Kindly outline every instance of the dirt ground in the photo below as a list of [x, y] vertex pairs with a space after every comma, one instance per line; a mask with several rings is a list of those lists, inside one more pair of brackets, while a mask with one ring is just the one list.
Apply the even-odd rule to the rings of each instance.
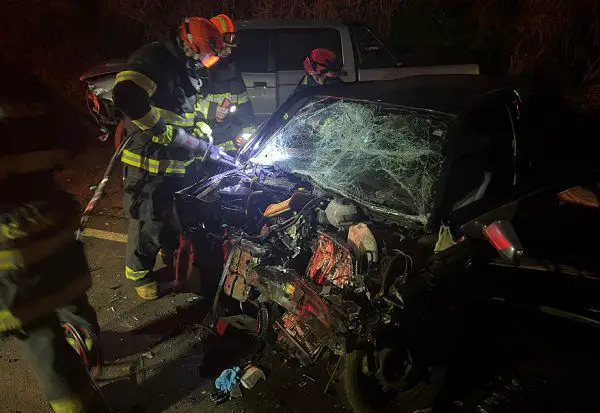
[[[85, 246], [94, 281], [88, 297], [97, 312], [102, 331], [102, 346], [107, 366], [106, 371], [132, 371], [125, 378], [100, 384], [107, 399], [116, 412], [228, 412], [245, 413], [270, 411], [309, 412], [345, 411], [339, 399], [323, 393], [328, 379], [324, 366], [304, 368], [274, 352], [269, 352], [258, 364], [267, 373], [267, 379], [250, 390], [244, 390], [241, 398], [231, 400], [217, 406], [211, 402], [209, 396], [214, 390], [214, 380], [224, 368], [245, 365], [253, 355], [256, 345], [251, 338], [230, 328], [223, 337], [213, 337], [198, 327], [209, 307], [207, 300], [190, 294], [173, 294], [152, 302], [145, 302], [137, 297], [123, 276], [125, 244], [122, 240], [128, 225], [121, 213], [120, 175], [116, 172], [110, 185], [108, 195], [90, 222], [90, 228], [117, 234], [116, 241], [85, 236]], [[1, 412], [50, 412], [48, 405], [35, 384], [35, 378], [26, 360], [21, 356], [16, 339], [6, 339], [0, 345], [0, 381], [4, 386], [0, 406]], [[91, 195], [89, 187], [100, 178], [112, 152], [111, 144], [94, 144], [86, 152], [72, 160], [68, 168], [60, 173], [58, 179], [85, 204]]]

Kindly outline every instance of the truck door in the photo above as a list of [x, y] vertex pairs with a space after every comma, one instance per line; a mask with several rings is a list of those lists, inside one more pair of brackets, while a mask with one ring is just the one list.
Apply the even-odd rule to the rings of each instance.
[[272, 67], [272, 61], [269, 50], [270, 50], [269, 31], [262, 29], [246, 29], [240, 28], [237, 32], [237, 47], [235, 48], [234, 55], [238, 67], [241, 72], [250, 97], [257, 121], [260, 122], [270, 116], [277, 108], [276, 75]]
[[404, 75], [398, 68], [396, 58], [385, 47], [378, 37], [371, 32], [367, 27], [360, 25], [351, 25], [351, 31], [356, 49], [359, 81], [388, 80], [413, 75], [408, 72]]
[[284, 28], [271, 30], [271, 41], [277, 80], [277, 106], [279, 106], [290, 96], [305, 73], [303, 66], [304, 59], [314, 48], [326, 48], [335, 52], [339, 59], [342, 60], [342, 48], [340, 32], [337, 28], [324, 28], [317, 27], [313, 28]]

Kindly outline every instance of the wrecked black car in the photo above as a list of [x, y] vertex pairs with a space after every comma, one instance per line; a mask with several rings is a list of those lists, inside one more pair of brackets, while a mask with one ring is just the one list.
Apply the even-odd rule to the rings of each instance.
[[[540, 99], [529, 104], [521, 92], [496, 78], [466, 76], [422, 76], [382, 83], [346, 85], [310, 90], [295, 95], [258, 129], [239, 154], [236, 167], [200, 181], [177, 194], [175, 212], [183, 237], [179, 256], [180, 280], [199, 270], [203, 292], [217, 286], [214, 310], [218, 316], [264, 340], [272, 339], [304, 366], [329, 357], [340, 357], [331, 373], [354, 412], [405, 411], [409, 398], [418, 409], [431, 405], [431, 394], [436, 394], [441, 382], [433, 380], [445, 340], [450, 318], [448, 308], [467, 295], [471, 283], [496, 300], [503, 291], [509, 296], [519, 289], [508, 282], [502, 287], [503, 275], [517, 269], [558, 273], [554, 288], [529, 299], [535, 309], [544, 299], [548, 308], [565, 304], [552, 292], [563, 288], [559, 277], [598, 272], [594, 249], [581, 240], [599, 229], [596, 180], [588, 151], [579, 146], [557, 146], [564, 138]], [[562, 207], [575, 187], [596, 199], [566, 211]], [[233, 298], [243, 315], [219, 312], [218, 302]], [[490, 265], [499, 270], [494, 289], [480, 279]], [[576, 223], [583, 223], [580, 241], [564, 241]], [[564, 258], [561, 271], [544, 264], [550, 259]], [[530, 120], [541, 114], [548, 121], [542, 124]]]

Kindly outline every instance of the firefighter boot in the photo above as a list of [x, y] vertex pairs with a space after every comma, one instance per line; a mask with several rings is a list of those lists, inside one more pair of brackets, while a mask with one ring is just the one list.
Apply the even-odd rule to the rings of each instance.
[[151, 281], [151, 282], [141, 285], [136, 286], [135, 289], [136, 292], [139, 297], [146, 300], [154, 300], [159, 297], [158, 290], [158, 283], [155, 281]]

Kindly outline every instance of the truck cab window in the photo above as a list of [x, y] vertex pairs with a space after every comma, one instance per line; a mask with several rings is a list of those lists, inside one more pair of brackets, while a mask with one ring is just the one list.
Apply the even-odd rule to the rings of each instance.
[[273, 46], [275, 65], [276, 71], [289, 70], [303, 70], [303, 62], [306, 56], [315, 48], [325, 48], [330, 50], [337, 54], [339, 60], [342, 61], [341, 39], [339, 31], [333, 28], [305, 28], [301, 29], [276, 29], [271, 31], [272, 35]]
[[237, 63], [237, 66], [241, 72], [252, 73], [262, 73], [269, 72], [269, 34], [267, 30], [242, 29], [237, 32], [237, 47], [232, 51]]
[[359, 67], [362, 69], [371, 69], [395, 67], [396, 63], [395, 59], [379, 40], [367, 27], [360, 25], [356, 25], [351, 28], [352, 35], [358, 54]]

